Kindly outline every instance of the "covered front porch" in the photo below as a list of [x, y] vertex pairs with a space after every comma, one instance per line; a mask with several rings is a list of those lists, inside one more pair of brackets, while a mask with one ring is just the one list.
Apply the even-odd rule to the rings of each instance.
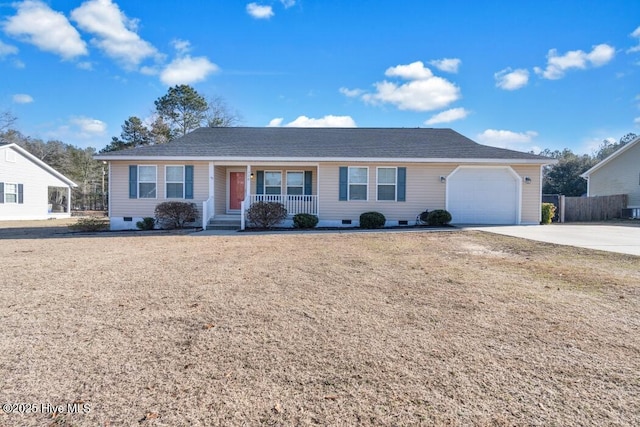
[[317, 215], [319, 211], [318, 188], [318, 165], [314, 163], [303, 163], [287, 164], [277, 163], [235, 164], [210, 162], [209, 167], [208, 193], [210, 197], [202, 204], [202, 227], [206, 228], [214, 224], [223, 226], [227, 224], [237, 224], [241, 230], [245, 228], [246, 212], [252, 204], [259, 202], [275, 202], [283, 204], [287, 211], [289, 220], [298, 213], [305, 213]]

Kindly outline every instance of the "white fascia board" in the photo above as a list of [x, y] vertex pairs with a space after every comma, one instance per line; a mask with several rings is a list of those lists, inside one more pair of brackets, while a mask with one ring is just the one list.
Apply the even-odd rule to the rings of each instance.
[[640, 136], [633, 141], [616, 151], [582, 174], [581, 173], [580, 177], [587, 179], [591, 174], [607, 164], [627, 151], [640, 142]]
[[12, 148], [25, 157], [31, 161], [44, 169], [52, 175], [65, 182], [71, 187], [78, 187], [73, 181], [62, 174], [29, 152], [18, 145], [14, 143], [11, 143], [7, 145], [0, 146], [0, 149], [8, 148]]
[[515, 164], [535, 164], [544, 165], [557, 163], [557, 159], [483, 159], [461, 158], [393, 158], [353, 157], [284, 157], [280, 158], [268, 157], [253, 157], [249, 158], [241, 157], [217, 157], [195, 156], [117, 156], [102, 155], [93, 157], [97, 160], [114, 161], [210, 161], [223, 163], [226, 162], [240, 162], [243, 164], [259, 164], [272, 163], [272, 164], [309, 162], [315, 164], [329, 162], [360, 163], [470, 163]]

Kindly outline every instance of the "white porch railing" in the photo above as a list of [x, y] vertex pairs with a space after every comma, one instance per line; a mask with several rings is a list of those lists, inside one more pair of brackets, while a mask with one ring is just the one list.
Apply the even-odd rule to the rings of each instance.
[[289, 216], [295, 215], [299, 213], [305, 213], [314, 215], [318, 214], [318, 195], [262, 195], [252, 194], [250, 197], [250, 202], [248, 207], [252, 204], [258, 202], [273, 202], [282, 203], [285, 207]]
[[210, 219], [213, 217], [214, 211], [213, 197], [210, 197], [210, 198], [203, 202], [202, 215], [202, 229], [206, 229]]

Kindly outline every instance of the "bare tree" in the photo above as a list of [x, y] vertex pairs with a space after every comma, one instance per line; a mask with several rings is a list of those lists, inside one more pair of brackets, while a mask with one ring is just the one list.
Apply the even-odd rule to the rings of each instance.
[[237, 126], [241, 123], [242, 119], [240, 115], [235, 110], [231, 110], [225, 100], [219, 96], [212, 96], [208, 102], [208, 108], [206, 116], [207, 126], [210, 127], [232, 127]]
[[17, 121], [17, 117], [12, 114], [9, 110], [7, 110], [0, 113], [0, 142], [8, 142], [8, 133], [13, 130], [12, 128], [15, 122]]

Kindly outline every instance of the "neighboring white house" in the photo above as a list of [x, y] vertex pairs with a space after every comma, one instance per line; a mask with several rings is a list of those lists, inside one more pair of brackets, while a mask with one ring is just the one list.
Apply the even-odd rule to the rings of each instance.
[[27, 220], [70, 217], [71, 208], [71, 187], [77, 187], [75, 183], [30, 153], [14, 143], [0, 145], [0, 220]]
[[[306, 213], [318, 215], [320, 226], [357, 226], [362, 212], [377, 211], [385, 215], [388, 225], [413, 225], [417, 215], [426, 209], [448, 209], [453, 217], [453, 223], [498, 224], [539, 224], [541, 211], [541, 180], [542, 166], [556, 161], [545, 157], [481, 145], [450, 129], [389, 128], [200, 128], [172, 142], [101, 154], [95, 158], [109, 162], [110, 223], [112, 229], [133, 228], [142, 217], [153, 216], [155, 205], [165, 201], [176, 200], [196, 203], [203, 226], [224, 219], [231, 219], [241, 225], [246, 209], [257, 201], [274, 201], [284, 204], [289, 214]], [[283, 225], [291, 225], [291, 217]]]
[[628, 198], [627, 203], [627, 207], [632, 209], [636, 218], [640, 218], [640, 137], [638, 137], [603, 160], [580, 176], [588, 181], [587, 192], [588, 197], [599, 196], [605, 196], [622, 194], [626, 194]]

